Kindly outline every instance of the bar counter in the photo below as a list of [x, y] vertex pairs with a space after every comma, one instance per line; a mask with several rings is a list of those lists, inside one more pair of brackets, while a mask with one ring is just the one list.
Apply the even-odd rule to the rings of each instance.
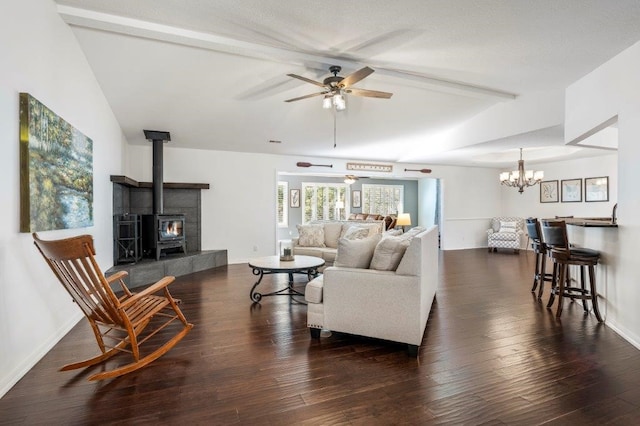
[[619, 226], [614, 222], [610, 216], [605, 218], [559, 218], [556, 220], [564, 220], [567, 225], [586, 227], [616, 228]]
[[[607, 312], [611, 309], [615, 309], [610, 304], [608, 296], [614, 289], [616, 281], [616, 269], [614, 265], [618, 264], [620, 255], [617, 251], [618, 243], [618, 224], [613, 222], [611, 217], [604, 218], [560, 218], [552, 220], [564, 220], [567, 224], [567, 231], [570, 243], [578, 247], [584, 247], [596, 250], [600, 252], [600, 261], [596, 269], [597, 291], [599, 295], [599, 307], [601, 313], [606, 323]], [[579, 276], [577, 271], [572, 271], [573, 276]]]

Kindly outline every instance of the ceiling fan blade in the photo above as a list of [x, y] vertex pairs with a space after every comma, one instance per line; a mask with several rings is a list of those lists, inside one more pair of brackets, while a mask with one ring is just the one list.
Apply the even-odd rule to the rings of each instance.
[[324, 95], [329, 92], [317, 92], [319, 93], [315, 93], [299, 97], [286, 100], [284, 101], [287, 102], [292, 102], [308, 98]]
[[346, 90], [346, 93], [358, 96], [370, 97], [381, 98], [390, 99], [393, 93], [378, 91], [370, 90], [363, 89], [351, 88]]
[[340, 87], [345, 88], [350, 86], [360, 81], [368, 76], [374, 72], [374, 70], [368, 67], [365, 67], [345, 77], [339, 84]]
[[325, 86], [323, 83], [312, 80], [305, 77], [294, 74], [287, 74], [287, 76], [294, 78], [313, 84], [324, 88]]

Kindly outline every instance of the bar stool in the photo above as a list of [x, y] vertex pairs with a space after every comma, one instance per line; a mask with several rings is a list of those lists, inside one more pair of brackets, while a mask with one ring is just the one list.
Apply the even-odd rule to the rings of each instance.
[[[554, 295], [559, 295], [556, 317], [560, 318], [563, 307], [563, 299], [567, 297], [573, 299], [581, 299], [583, 303], [583, 309], [588, 312], [586, 300], [591, 300], [594, 314], [599, 322], [603, 322], [598, 308], [596, 286], [595, 269], [600, 257], [600, 252], [591, 249], [572, 247], [568, 241], [566, 225], [565, 221], [554, 221], [542, 220], [542, 233], [544, 243], [550, 251], [550, 255], [557, 267], [556, 284], [553, 289], [547, 307], [552, 306]], [[569, 270], [570, 265], [580, 266], [581, 284], [580, 288], [571, 286]], [[586, 289], [586, 277], [585, 268], [588, 268], [589, 276], [589, 290]]]
[[526, 224], [528, 235], [531, 241], [531, 246], [535, 254], [535, 266], [532, 291], [534, 293], [539, 284], [538, 296], [536, 298], [541, 299], [544, 287], [544, 282], [548, 282], [552, 283], [551, 290], [555, 285], [554, 278], [557, 272], [557, 264], [554, 262], [553, 269], [553, 273], [546, 273], [546, 260], [548, 253], [546, 245], [542, 240], [542, 233], [540, 223], [536, 218], [526, 218]]

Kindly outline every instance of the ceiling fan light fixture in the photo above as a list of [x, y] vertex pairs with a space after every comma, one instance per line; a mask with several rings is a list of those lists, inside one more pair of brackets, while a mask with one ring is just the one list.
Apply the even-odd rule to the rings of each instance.
[[328, 94], [324, 96], [322, 105], [323, 109], [330, 109], [332, 106], [332, 96]]
[[346, 104], [345, 97], [340, 93], [338, 93], [333, 96], [333, 103], [337, 111], [342, 111], [346, 109]]

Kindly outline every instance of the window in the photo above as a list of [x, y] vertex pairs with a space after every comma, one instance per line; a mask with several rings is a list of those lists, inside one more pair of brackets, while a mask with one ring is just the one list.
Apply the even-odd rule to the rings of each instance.
[[386, 215], [399, 213], [399, 207], [404, 206], [404, 185], [378, 185], [362, 184], [362, 213], [368, 213]]
[[346, 205], [345, 200], [346, 199], [347, 185], [343, 184], [317, 183], [302, 183], [302, 193], [303, 223], [307, 223], [314, 220], [344, 220], [348, 212], [343, 208], [338, 209], [335, 204], [339, 201], [342, 201], [343, 205]]
[[284, 181], [278, 181], [277, 188], [277, 221], [279, 227], [288, 227], [288, 182]]

